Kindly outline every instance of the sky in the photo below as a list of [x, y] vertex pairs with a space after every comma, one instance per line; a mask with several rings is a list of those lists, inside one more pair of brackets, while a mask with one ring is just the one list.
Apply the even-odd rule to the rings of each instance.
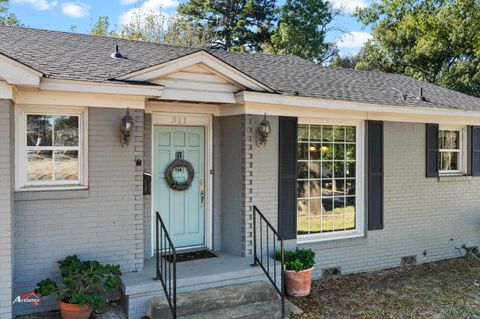
[[[10, 0], [10, 11], [16, 14], [19, 19], [28, 27], [64, 31], [70, 31], [74, 25], [76, 32], [86, 32], [90, 29], [92, 22], [100, 16], [109, 16], [112, 25], [119, 27], [123, 24], [128, 22], [132, 12], [138, 8], [156, 11], [161, 9], [165, 13], [170, 14], [175, 12], [178, 4], [187, 0], [78, 0]], [[331, 0], [334, 7], [341, 10], [341, 15], [337, 16], [333, 24], [335, 28], [343, 30], [343, 33], [338, 31], [330, 32], [327, 40], [336, 42], [342, 55], [348, 55], [355, 54], [370, 37], [369, 29], [363, 29], [361, 24], [357, 22], [355, 18], [350, 15], [357, 7], [366, 7], [371, 0]]]

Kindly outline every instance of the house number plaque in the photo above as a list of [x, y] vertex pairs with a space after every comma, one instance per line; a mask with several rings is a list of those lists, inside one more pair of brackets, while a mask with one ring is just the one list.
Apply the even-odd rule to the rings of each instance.
[[187, 124], [187, 117], [177, 116], [172, 116], [171, 119], [171, 124]]

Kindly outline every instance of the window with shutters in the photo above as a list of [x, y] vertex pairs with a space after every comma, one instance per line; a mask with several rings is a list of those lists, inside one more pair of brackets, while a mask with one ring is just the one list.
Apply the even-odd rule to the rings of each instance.
[[364, 223], [363, 212], [363, 125], [347, 123], [316, 123], [301, 121], [298, 127], [297, 160], [297, 231], [299, 239], [324, 239], [363, 234]]
[[466, 173], [466, 127], [458, 126], [441, 126], [439, 128], [438, 139], [439, 157], [438, 155], [439, 167], [439, 175], [463, 174]]

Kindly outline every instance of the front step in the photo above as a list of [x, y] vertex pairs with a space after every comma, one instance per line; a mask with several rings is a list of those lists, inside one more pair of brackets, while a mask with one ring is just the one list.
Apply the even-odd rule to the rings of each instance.
[[[256, 282], [247, 284], [226, 286], [187, 293], [177, 295], [177, 318], [194, 319], [227, 318], [235, 319], [262, 318], [281, 318], [281, 302], [279, 297], [274, 289], [269, 283], [263, 282]], [[150, 299], [149, 306], [149, 315], [151, 319], [163, 319], [172, 318], [169, 306], [165, 297], [155, 297]]]

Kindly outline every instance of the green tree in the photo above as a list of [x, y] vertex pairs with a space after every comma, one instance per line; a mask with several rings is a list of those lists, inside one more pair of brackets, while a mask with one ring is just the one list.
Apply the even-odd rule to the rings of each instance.
[[167, 30], [163, 39], [163, 43], [173, 45], [193, 47], [207, 47], [207, 43], [211, 42], [214, 36], [209, 30], [201, 28], [198, 29], [182, 16], [178, 14], [176, 14], [169, 19], [167, 26]]
[[16, 16], [15, 14], [9, 12], [9, 0], [0, 0], [0, 25], [9, 26], [24, 26]]
[[263, 46], [270, 41], [270, 39], [275, 17], [275, 0], [188, 0], [187, 2], [178, 6], [178, 11], [200, 34], [209, 33], [211, 37], [207, 43], [209, 47], [230, 51], [261, 51]]
[[333, 57], [338, 51], [334, 43], [327, 42], [326, 37], [327, 33], [332, 30], [331, 23], [338, 12], [334, 11], [328, 1], [318, 0], [288, 0], [279, 9], [279, 18], [278, 25], [272, 37], [272, 41], [271, 51], [276, 54], [293, 54], [313, 61], [318, 63], [322, 63]]
[[358, 55], [344, 55], [336, 54], [333, 58], [329, 66], [334, 68], [338, 68], [355, 69], [357, 65], [358, 61]]
[[89, 33], [93, 35], [100, 36], [109, 36], [111, 35], [111, 31], [109, 31], [110, 24], [109, 17], [107, 16], [99, 16], [95, 22], [91, 21], [91, 28]]
[[356, 69], [370, 69], [405, 74], [410, 76], [476, 96], [480, 96], [480, 32], [480, 2], [475, 0], [401, 0], [395, 1], [381, 0], [365, 8], [357, 10], [356, 15], [364, 25], [371, 26], [373, 39], [361, 50]]

